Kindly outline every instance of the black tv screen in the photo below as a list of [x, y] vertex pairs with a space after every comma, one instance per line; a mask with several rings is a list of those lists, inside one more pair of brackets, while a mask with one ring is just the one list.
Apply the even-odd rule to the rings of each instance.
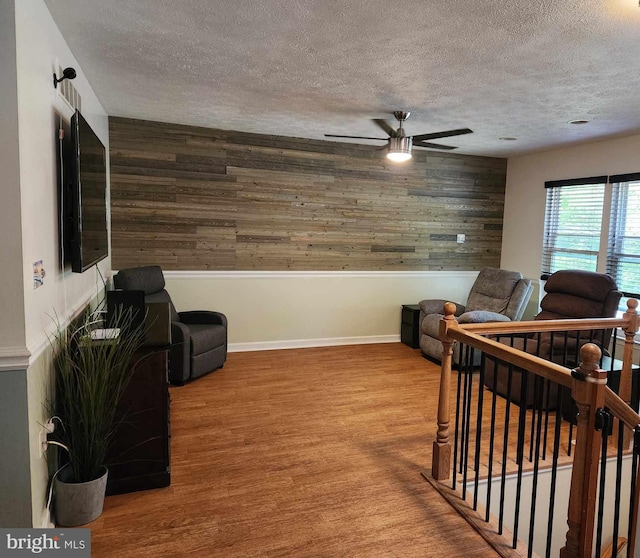
[[65, 216], [64, 238], [65, 260], [70, 263], [73, 272], [83, 272], [108, 256], [107, 204], [106, 197], [107, 180], [106, 153], [105, 147], [77, 109], [71, 119], [69, 134], [64, 133], [64, 179], [63, 204]]

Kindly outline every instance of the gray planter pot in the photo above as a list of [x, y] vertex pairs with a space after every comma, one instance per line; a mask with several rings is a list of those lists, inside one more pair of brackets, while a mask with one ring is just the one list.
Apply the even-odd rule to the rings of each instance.
[[86, 524], [94, 520], [102, 514], [108, 474], [106, 467], [102, 476], [92, 481], [81, 483], [66, 482], [68, 469], [66, 466], [56, 477], [54, 482], [55, 492], [55, 513], [57, 526], [72, 527]]

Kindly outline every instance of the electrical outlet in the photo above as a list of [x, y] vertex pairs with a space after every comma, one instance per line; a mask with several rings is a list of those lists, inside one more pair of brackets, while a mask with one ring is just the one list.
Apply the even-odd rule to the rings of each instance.
[[43, 427], [44, 428], [40, 430], [39, 434], [39, 438], [40, 456], [42, 457], [46, 452], [48, 447], [47, 434], [48, 434], [45, 428]]
[[54, 418], [51, 418], [47, 420], [47, 422], [43, 425], [43, 429], [48, 433], [53, 433], [55, 430], [55, 423], [53, 419]]
[[55, 432], [55, 423], [53, 418], [49, 418], [46, 422], [41, 428], [39, 434], [39, 438], [40, 456], [42, 457], [46, 452], [48, 448], [48, 434]]
[[464, 234], [457, 234], [457, 243], [464, 243], [466, 239], [466, 235]]

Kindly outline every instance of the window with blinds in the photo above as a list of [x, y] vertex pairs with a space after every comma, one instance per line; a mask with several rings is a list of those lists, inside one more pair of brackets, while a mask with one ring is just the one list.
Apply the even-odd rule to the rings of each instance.
[[628, 297], [640, 298], [640, 173], [636, 174], [611, 176], [609, 180], [613, 184], [612, 191], [611, 212], [606, 271], [615, 279], [619, 289]]
[[547, 190], [542, 265], [542, 274], [550, 274], [561, 269], [578, 269], [590, 271], [597, 271], [605, 192], [606, 176], [580, 179], [548, 182], [544, 184]]

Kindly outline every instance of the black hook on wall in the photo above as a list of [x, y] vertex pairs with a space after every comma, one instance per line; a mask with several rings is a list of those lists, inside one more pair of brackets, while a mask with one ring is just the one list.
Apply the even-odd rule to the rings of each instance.
[[68, 67], [63, 70], [62, 77], [58, 79], [55, 73], [53, 75], [53, 80], [54, 88], [57, 88], [57, 84], [67, 79], [73, 79], [77, 76], [75, 69], [71, 67]]

